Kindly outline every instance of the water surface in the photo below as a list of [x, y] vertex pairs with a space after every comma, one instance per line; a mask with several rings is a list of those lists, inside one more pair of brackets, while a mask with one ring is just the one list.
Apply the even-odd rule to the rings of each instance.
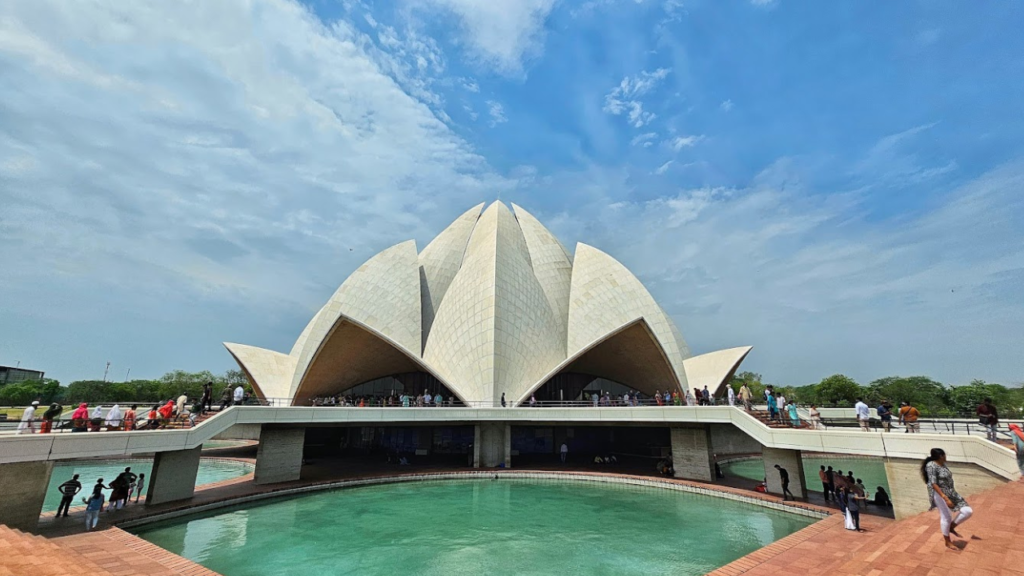
[[660, 489], [597, 484], [517, 480], [462, 480], [373, 486], [318, 493], [151, 525], [136, 531], [142, 538], [227, 576], [273, 575], [278, 576], [342, 575], [395, 576], [409, 575], [468, 576], [603, 574], [612, 575], [701, 575], [811, 524], [813, 519], [726, 500]]

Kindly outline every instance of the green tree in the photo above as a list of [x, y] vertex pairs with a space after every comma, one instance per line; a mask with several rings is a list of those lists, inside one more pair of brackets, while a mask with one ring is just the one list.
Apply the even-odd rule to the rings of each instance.
[[976, 379], [966, 386], [951, 387], [950, 394], [950, 407], [956, 415], [964, 417], [973, 416], [978, 405], [982, 403], [985, 398], [991, 398], [996, 406], [1005, 405], [1010, 400], [1011, 396], [1008, 389], [1002, 385], [986, 383], [985, 381]]
[[37, 400], [44, 405], [55, 401], [59, 402], [62, 390], [59, 381], [45, 378], [41, 380], [27, 380], [0, 387], [0, 405], [26, 406]]
[[867, 388], [867, 396], [872, 405], [876, 405], [887, 399], [895, 406], [904, 401], [909, 402], [925, 416], [952, 416], [948, 403], [948, 392], [941, 383], [924, 376], [901, 377], [893, 376], [876, 380], [870, 383]]
[[862, 389], [853, 379], [841, 374], [836, 374], [823, 379], [816, 387], [816, 392], [817, 402], [827, 405], [852, 406], [858, 397], [861, 397], [863, 393]]

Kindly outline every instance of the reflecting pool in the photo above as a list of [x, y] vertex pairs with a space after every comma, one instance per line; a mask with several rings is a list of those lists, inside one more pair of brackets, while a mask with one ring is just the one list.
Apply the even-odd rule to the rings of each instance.
[[[82, 505], [81, 499], [88, 495], [98, 478], [103, 478], [107, 485], [123, 471], [125, 467], [131, 467], [134, 474], [145, 473], [148, 481], [152, 467], [152, 459], [125, 459], [119, 460], [80, 461], [74, 462], [59, 462], [54, 465], [43, 506], [44, 512], [57, 510], [61, 499], [57, 487], [75, 474], [79, 474], [83, 487], [72, 506]], [[238, 477], [252, 472], [253, 468], [250, 464], [227, 460], [201, 458], [195, 485], [211, 483]], [[109, 500], [110, 490], [105, 490], [104, 494]]]
[[329, 491], [220, 511], [141, 527], [135, 532], [146, 540], [227, 576], [263, 575], [306, 576], [313, 574], [410, 575], [614, 574], [659, 575], [696, 575], [705, 573], [813, 523], [813, 519], [722, 499], [654, 488], [556, 481], [499, 479], [407, 483]]
[[[818, 473], [821, 465], [832, 466], [834, 470], [842, 470], [844, 474], [852, 470], [856, 478], [862, 479], [868, 492], [873, 495], [878, 486], [883, 486], [890, 495], [892, 494], [888, 484], [883, 461], [879, 459], [863, 459], [822, 456], [803, 456], [803, 465], [805, 477], [809, 489], [813, 492], [821, 492], [821, 486]], [[721, 465], [723, 472], [726, 476], [736, 476], [753, 480], [763, 480], [765, 476], [763, 460], [758, 457], [725, 463]]]

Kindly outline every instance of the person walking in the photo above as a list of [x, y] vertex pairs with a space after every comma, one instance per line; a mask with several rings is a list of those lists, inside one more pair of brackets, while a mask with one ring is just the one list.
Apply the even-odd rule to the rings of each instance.
[[[927, 486], [931, 505], [929, 510], [937, 508], [940, 514], [940, 529], [944, 539], [945, 546], [950, 549], [959, 550], [951, 541], [950, 534], [960, 537], [956, 530], [958, 526], [969, 519], [973, 514], [973, 510], [955, 489], [952, 473], [946, 466], [946, 455], [943, 449], [937, 448], [932, 448], [928, 457], [924, 459], [921, 465], [921, 474]], [[954, 512], [958, 513], [954, 519]]]
[[845, 529], [860, 532], [864, 531], [859, 526], [861, 500], [862, 502], [864, 497], [851, 491], [844, 486], [840, 491], [840, 497], [845, 508]]
[[820, 412], [815, 404], [811, 404], [809, 411], [809, 418], [811, 425], [812, 429], [819, 430], [823, 429]]
[[[105, 499], [104, 495], [100, 489], [95, 489], [89, 498], [84, 500], [86, 504], [85, 522], [87, 531], [94, 529], [98, 524], [100, 512], [102, 512]], [[102, 484], [102, 478], [99, 483]]]
[[740, 388], [739, 396], [745, 410], [749, 412], [751, 409], [752, 392], [745, 381]]
[[500, 404], [501, 402], [501, 407], [505, 408], [507, 406], [506, 397], [505, 399], [505, 395], [504, 391], [501, 395]]
[[82, 402], [76, 410], [72, 414], [72, 432], [85, 432], [89, 415], [87, 403]]
[[62, 496], [57, 512], [55, 517], [67, 517], [70, 506], [74, 498], [82, 489], [82, 485], [79, 479], [79, 474], [74, 474], [71, 479], [66, 481], [59, 486], [58, 489]]
[[778, 410], [777, 400], [776, 399], [774, 393], [768, 393], [767, 398], [767, 406], [769, 414], [769, 419], [774, 420], [777, 418]]
[[792, 427], [797, 428], [800, 426], [800, 422], [799, 418], [797, 405], [794, 403], [790, 403], [788, 406], [790, 420]]
[[124, 431], [131, 431], [135, 429], [137, 417], [137, 405], [132, 405], [129, 410], [126, 411], [124, 415]]
[[829, 478], [826, 469], [825, 465], [820, 465], [819, 476], [820, 480], [822, 483], [824, 500], [827, 502], [831, 501], [832, 495]]
[[731, 407], [735, 406], [736, 395], [735, 391], [731, 385], [727, 385], [727, 395], [728, 405]]
[[565, 464], [567, 460], [568, 448], [567, 443], [563, 442], [560, 448], [560, 457], [561, 463]]
[[227, 385], [223, 390], [221, 395], [221, 399], [219, 411], [222, 411], [231, 406], [233, 394], [230, 385]]
[[986, 428], [987, 439], [993, 442], [997, 442], [998, 413], [996, 408], [992, 403], [992, 399], [986, 397], [976, 410], [976, 414], [979, 419], [979, 423]]
[[796, 499], [792, 492], [789, 489], [790, 480], [788, 471], [777, 463], [773, 466], [779, 472], [784, 501], [790, 499]]
[[891, 428], [892, 413], [891, 406], [888, 401], [883, 400], [877, 408], [876, 410], [882, 425], [884, 432], [890, 432]]
[[41, 434], [51, 433], [54, 419], [59, 418], [63, 411], [63, 407], [57, 403], [52, 403], [48, 409], [43, 413], [40, 431]]
[[123, 420], [123, 414], [120, 408], [119, 404], [114, 404], [107, 413], [105, 419], [106, 431], [119, 431], [121, 428]]
[[39, 405], [39, 401], [33, 401], [30, 406], [24, 409], [17, 431], [17, 434], [24, 434], [26, 433], [31, 434], [35, 432], [34, 422], [36, 409]]
[[870, 415], [870, 411], [867, 405], [861, 398], [857, 398], [855, 406], [856, 416], [859, 424], [862, 431], [869, 432], [870, 430], [869, 425]]
[[688, 389], [686, 393], [686, 402], [687, 406], [694, 406], [696, 405], [696, 401], [694, 396], [692, 392]]
[[905, 425], [905, 433], [919, 433], [919, 426], [918, 419], [920, 414], [918, 410], [912, 406], [906, 401], [902, 401], [899, 413], [899, 422]]

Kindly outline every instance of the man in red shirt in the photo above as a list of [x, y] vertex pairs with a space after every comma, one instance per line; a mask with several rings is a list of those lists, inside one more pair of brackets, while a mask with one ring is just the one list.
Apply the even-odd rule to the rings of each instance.
[[998, 414], [996, 409], [992, 402], [991, 398], [985, 398], [982, 404], [977, 407], [976, 412], [980, 424], [986, 427], [987, 431], [987, 438], [991, 441], [996, 442], [997, 438]]

